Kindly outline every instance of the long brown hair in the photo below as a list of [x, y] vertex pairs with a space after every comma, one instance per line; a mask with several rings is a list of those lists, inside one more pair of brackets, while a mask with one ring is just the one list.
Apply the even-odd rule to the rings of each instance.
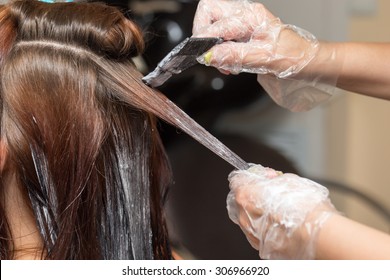
[[[115, 8], [95, 3], [64, 3], [50, 4], [22, 0], [0, 7], [0, 18], [1, 130], [2, 141], [6, 143], [8, 152], [7, 165], [18, 180], [18, 184], [31, 208], [44, 245], [42, 257], [49, 259], [171, 259], [163, 209], [163, 198], [170, 179], [169, 165], [156, 128], [155, 112], [162, 113], [165, 99], [160, 93], [147, 97], [155, 92], [142, 84], [140, 75], [131, 62], [131, 57], [138, 54], [143, 48], [142, 34], [136, 26]], [[13, 244], [2, 197], [0, 207], [0, 259], [13, 259]], [[2, 183], [5, 176], [10, 176], [9, 171], [1, 173]]]
[[[0, 58], [1, 144], [7, 146], [8, 154], [6, 165], [1, 174], [1, 184], [5, 184], [7, 178], [14, 176], [19, 180], [18, 185], [30, 207], [43, 241], [42, 258], [55, 259], [171, 259], [171, 254], [164, 216], [163, 205], [167, 187], [171, 180], [169, 164], [156, 127], [156, 116], [179, 128], [237, 168], [246, 168], [247, 164], [192, 119], [161, 93], [145, 85], [142, 81], [142, 75], [133, 65], [131, 58], [143, 50], [142, 34], [134, 23], [126, 18], [115, 8], [96, 3], [64, 3], [48, 4], [36, 1], [19, 0], [0, 7]], [[15, 250], [5, 208], [3, 187], [0, 191], [0, 258], [5, 259], [13, 258]]]

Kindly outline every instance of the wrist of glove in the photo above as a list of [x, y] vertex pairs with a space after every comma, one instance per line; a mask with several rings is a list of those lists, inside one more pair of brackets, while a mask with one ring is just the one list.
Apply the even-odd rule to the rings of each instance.
[[273, 75], [257, 75], [257, 79], [264, 89], [277, 104], [294, 112], [307, 111], [327, 100], [334, 94], [341, 66], [344, 50], [339, 46], [337, 50], [332, 44], [322, 42], [317, 45], [318, 50], [315, 55], [303, 68], [289, 76], [283, 78]]
[[312, 181], [293, 174], [282, 174], [272, 169], [263, 167], [259, 165], [253, 165], [247, 170], [233, 171], [229, 176], [231, 190], [227, 199], [227, 207], [230, 219], [240, 226], [252, 246], [259, 251], [260, 257], [266, 259], [314, 259], [317, 237], [322, 226], [331, 215], [337, 212], [328, 197], [329, 193], [326, 188]]

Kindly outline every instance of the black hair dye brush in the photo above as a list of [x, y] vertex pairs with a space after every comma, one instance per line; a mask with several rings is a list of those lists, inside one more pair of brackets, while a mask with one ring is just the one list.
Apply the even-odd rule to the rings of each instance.
[[215, 45], [223, 42], [222, 38], [211, 37], [209, 38], [204, 38], [188, 37], [178, 45], [159, 62], [155, 70], [147, 75], [142, 79], [144, 83], [151, 87], [156, 87], [160, 86], [166, 82], [173, 74], [178, 74], [197, 63], [197, 57], [208, 51], [209, 49]]

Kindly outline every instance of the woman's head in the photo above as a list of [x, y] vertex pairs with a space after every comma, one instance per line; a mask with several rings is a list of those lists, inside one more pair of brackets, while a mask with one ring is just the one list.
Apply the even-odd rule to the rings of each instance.
[[[4, 167], [1, 174], [3, 185], [11, 175], [17, 179], [17, 185], [32, 213], [43, 242], [44, 257], [51, 259], [130, 259], [171, 258], [162, 210], [162, 198], [170, 176], [168, 164], [156, 128], [156, 120], [152, 114], [162, 114], [161, 95], [149, 96], [154, 92], [142, 84], [139, 74], [131, 63], [131, 57], [138, 54], [143, 48], [142, 34], [137, 27], [116, 9], [102, 4], [72, 3], [47, 4], [34, 1], [16, 1], [0, 8], [0, 32], [5, 39], [0, 43], [1, 141], [7, 151]], [[12, 229], [4, 222], [0, 226], [2, 258], [13, 258], [12, 252], [22, 249], [14, 247]], [[9, 221], [3, 193], [1, 209], [2, 220]]]

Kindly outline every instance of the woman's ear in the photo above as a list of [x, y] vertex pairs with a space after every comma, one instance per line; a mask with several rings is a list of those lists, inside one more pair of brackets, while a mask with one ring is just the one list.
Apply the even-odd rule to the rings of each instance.
[[6, 163], [8, 154], [6, 141], [3, 139], [1, 139], [0, 142], [0, 172], [1, 174], [4, 170]]

